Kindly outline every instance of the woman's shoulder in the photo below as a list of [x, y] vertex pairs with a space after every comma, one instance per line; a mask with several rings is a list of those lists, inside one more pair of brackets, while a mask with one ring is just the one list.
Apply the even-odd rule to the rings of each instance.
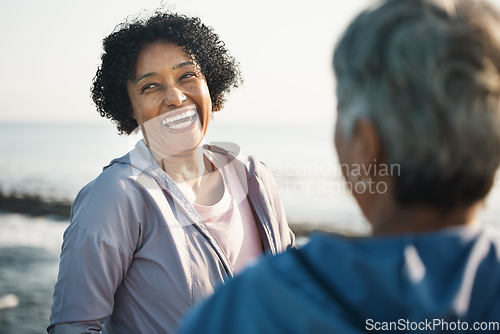
[[72, 206], [72, 215], [74, 215], [88, 209], [95, 212], [99, 211], [110, 212], [125, 207], [130, 206], [130, 203], [141, 203], [143, 199], [141, 187], [137, 185], [137, 173], [130, 164], [120, 163], [112, 163], [104, 168], [104, 169], [95, 179], [91, 181], [80, 190], [75, 199]]
[[135, 172], [130, 164], [118, 163], [112, 163], [104, 168], [102, 172], [82, 189], [83, 192], [90, 190], [97, 190], [97, 192], [103, 196], [113, 195], [120, 196], [127, 194], [137, 188], [136, 180], [139, 173]]
[[141, 225], [144, 220], [144, 196], [140, 195], [139, 190], [124, 166], [112, 165], [81, 189], [73, 203], [71, 209], [70, 223], [65, 233], [65, 242], [73, 247], [78, 247], [82, 245], [100, 247], [104, 243], [112, 248], [130, 255], [134, 250], [141, 239]]

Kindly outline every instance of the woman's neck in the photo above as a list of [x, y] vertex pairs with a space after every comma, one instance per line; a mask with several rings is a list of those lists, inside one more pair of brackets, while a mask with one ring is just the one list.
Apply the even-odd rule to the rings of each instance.
[[445, 211], [437, 208], [422, 206], [418, 206], [402, 208], [395, 205], [391, 213], [387, 212], [378, 216], [369, 217], [372, 227], [373, 235], [391, 235], [407, 233], [414, 233], [429, 232], [448, 227], [473, 225], [477, 223], [477, 212], [482, 203], [476, 203], [475, 205], [467, 206], [461, 206]]
[[190, 183], [194, 182], [202, 177], [207, 171], [205, 160], [203, 147], [200, 146], [195, 149], [183, 152], [177, 155], [157, 157], [155, 159], [166, 173], [177, 183], [185, 182]]
[[190, 202], [208, 206], [213, 205], [221, 199], [224, 193], [224, 186], [221, 174], [219, 172], [215, 173], [216, 169], [215, 165], [205, 156], [204, 151], [202, 147], [198, 147], [197, 149], [187, 152], [182, 155], [170, 156], [163, 157], [161, 160], [161, 166], [174, 181]]

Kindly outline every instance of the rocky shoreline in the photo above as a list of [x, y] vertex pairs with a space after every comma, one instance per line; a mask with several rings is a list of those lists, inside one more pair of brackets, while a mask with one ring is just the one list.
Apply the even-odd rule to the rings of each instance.
[[19, 213], [31, 216], [50, 216], [56, 219], [69, 219], [71, 206], [71, 202], [58, 200], [48, 200], [36, 195], [22, 194], [13, 193], [11, 194], [7, 194], [0, 192], [0, 211], [15, 213]]
[[[7, 194], [0, 192], [0, 212], [18, 213], [30, 216], [49, 216], [53, 219], [60, 220], [68, 220], [70, 215], [71, 203], [69, 200], [48, 200], [36, 195], [22, 194]], [[318, 231], [337, 234], [348, 235], [352, 235], [352, 232], [341, 230], [332, 226], [324, 224], [313, 224], [306, 222], [299, 222], [289, 221], [290, 227], [297, 237], [306, 237], [313, 232], [318, 232]]]

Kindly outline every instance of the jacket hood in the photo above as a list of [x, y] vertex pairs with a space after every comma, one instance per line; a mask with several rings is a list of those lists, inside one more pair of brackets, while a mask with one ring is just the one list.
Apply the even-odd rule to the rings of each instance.
[[[310, 285], [304, 289], [314, 291], [313, 296], [325, 296], [321, 299], [305, 297], [300, 305], [310, 314], [313, 309], [318, 321], [328, 321], [336, 329], [341, 323], [350, 328], [361, 330], [379, 330], [388, 322], [401, 322], [399, 329], [407, 325], [406, 320], [414, 322], [437, 321], [469, 321], [470, 327], [474, 321], [499, 321], [500, 311], [500, 233], [492, 229], [484, 229], [480, 227], [466, 227], [419, 235], [408, 235], [379, 238], [366, 238], [350, 240], [343, 238], [320, 235], [313, 237], [309, 243], [293, 257], [297, 269]], [[297, 315], [301, 310], [294, 310]]]
[[[157, 164], [145, 143], [143, 139], [138, 141], [133, 150], [129, 152], [121, 157], [113, 159], [108, 165], [103, 168], [103, 171], [116, 164], [123, 164], [132, 166], [139, 171], [147, 174], [151, 171], [161, 167]], [[239, 146], [233, 143], [227, 142], [216, 142], [202, 146], [203, 148], [209, 151], [223, 155], [227, 157], [227, 163], [231, 162], [239, 156], [240, 150]], [[250, 168], [250, 162], [243, 162]]]

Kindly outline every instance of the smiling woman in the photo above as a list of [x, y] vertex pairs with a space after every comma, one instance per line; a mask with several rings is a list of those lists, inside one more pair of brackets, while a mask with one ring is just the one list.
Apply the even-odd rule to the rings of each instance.
[[211, 294], [216, 286], [224, 283], [263, 253], [276, 254], [294, 245], [294, 236], [288, 227], [275, 182], [269, 170], [260, 161], [220, 147], [202, 145], [213, 112], [222, 109], [225, 94], [240, 83], [238, 67], [216, 34], [198, 19], [170, 13], [157, 13], [150, 18], [127, 23], [105, 39], [101, 66], [97, 72], [92, 90], [93, 98], [101, 115], [113, 119], [121, 133], [141, 132], [144, 138], [126, 155], [112, 161], [102, 174], [82, 189], [72, 205], [71, 222], [64, 235], [58, 279], [55, 288], [49, 333], [174, 333], [179, 320], [192, 305]]
[[158, 41], [144, 46], [137, 59], [135, 77], [127, 81], [127, 91], [130, 98], [133, 113], [132, 117], [141, 124], [163, 113], [171, 111], [186, 103], [196, 103], [201, 109], [201, 119], [209, 120], [212, 109], [211, 100], [206, 80], [198, 66], [181, 47], [174, 43], [166, 41]]
[[[241, 78], [238, 65], [234, 58], [230, 56], [223, 43], [211, 28], [201, 23], [200, 18], [189, 18], [181, 15], [165, 14], [160, 13], [143, 21], [125, 22], [119, 29], [104, 40], [104, 48], [106, 52], [102, 56], [101, 68], [97, 71], [92, 90], [92, 97], [101, 116], [114, 120], [120, 133], [130, 134], [138, 125], [132, 109], [133, 97], [129, 95], [131, 89], [130, 84], [134, 84], [137, 93], [144, 93], [154, 87], [159, 88], [160, 84], [143, 81], [164, 73], [156, 72], [162, 65], [163, 60], [159, 54], [161, 50], [160, 44], [174, 44], [175, 54], [171, 56], [170, 62], [176, 57], [181, 62], [169, 64], [173, 67], [171, 71], [182, 70], [186, 66], [190, 67], [192, 75], [205, 80], [209, 93], [213, 111], [218, 111], [223, 107], [225, 96], [233, 87], [238, 87], [241, 82]], [[168, 18], [168, 24], [164, 23]], [[144, 29], [145, 24], [148, 28]]]
[[183, 48], [174, 43], [163, 40], [155, 42], [144, 46], [137, 59], [135, 76], [127, 82], [127, 90], [132, 108], [132, 116], [141, 127], [145, 140], [158, 164], [166, 168], [165, 160], [169, 157], [195, 148], [200, 144], [207, 130], [212, 110], [212, 104], [206, 80], [201, 72], [197, 63], [190, 58]]

